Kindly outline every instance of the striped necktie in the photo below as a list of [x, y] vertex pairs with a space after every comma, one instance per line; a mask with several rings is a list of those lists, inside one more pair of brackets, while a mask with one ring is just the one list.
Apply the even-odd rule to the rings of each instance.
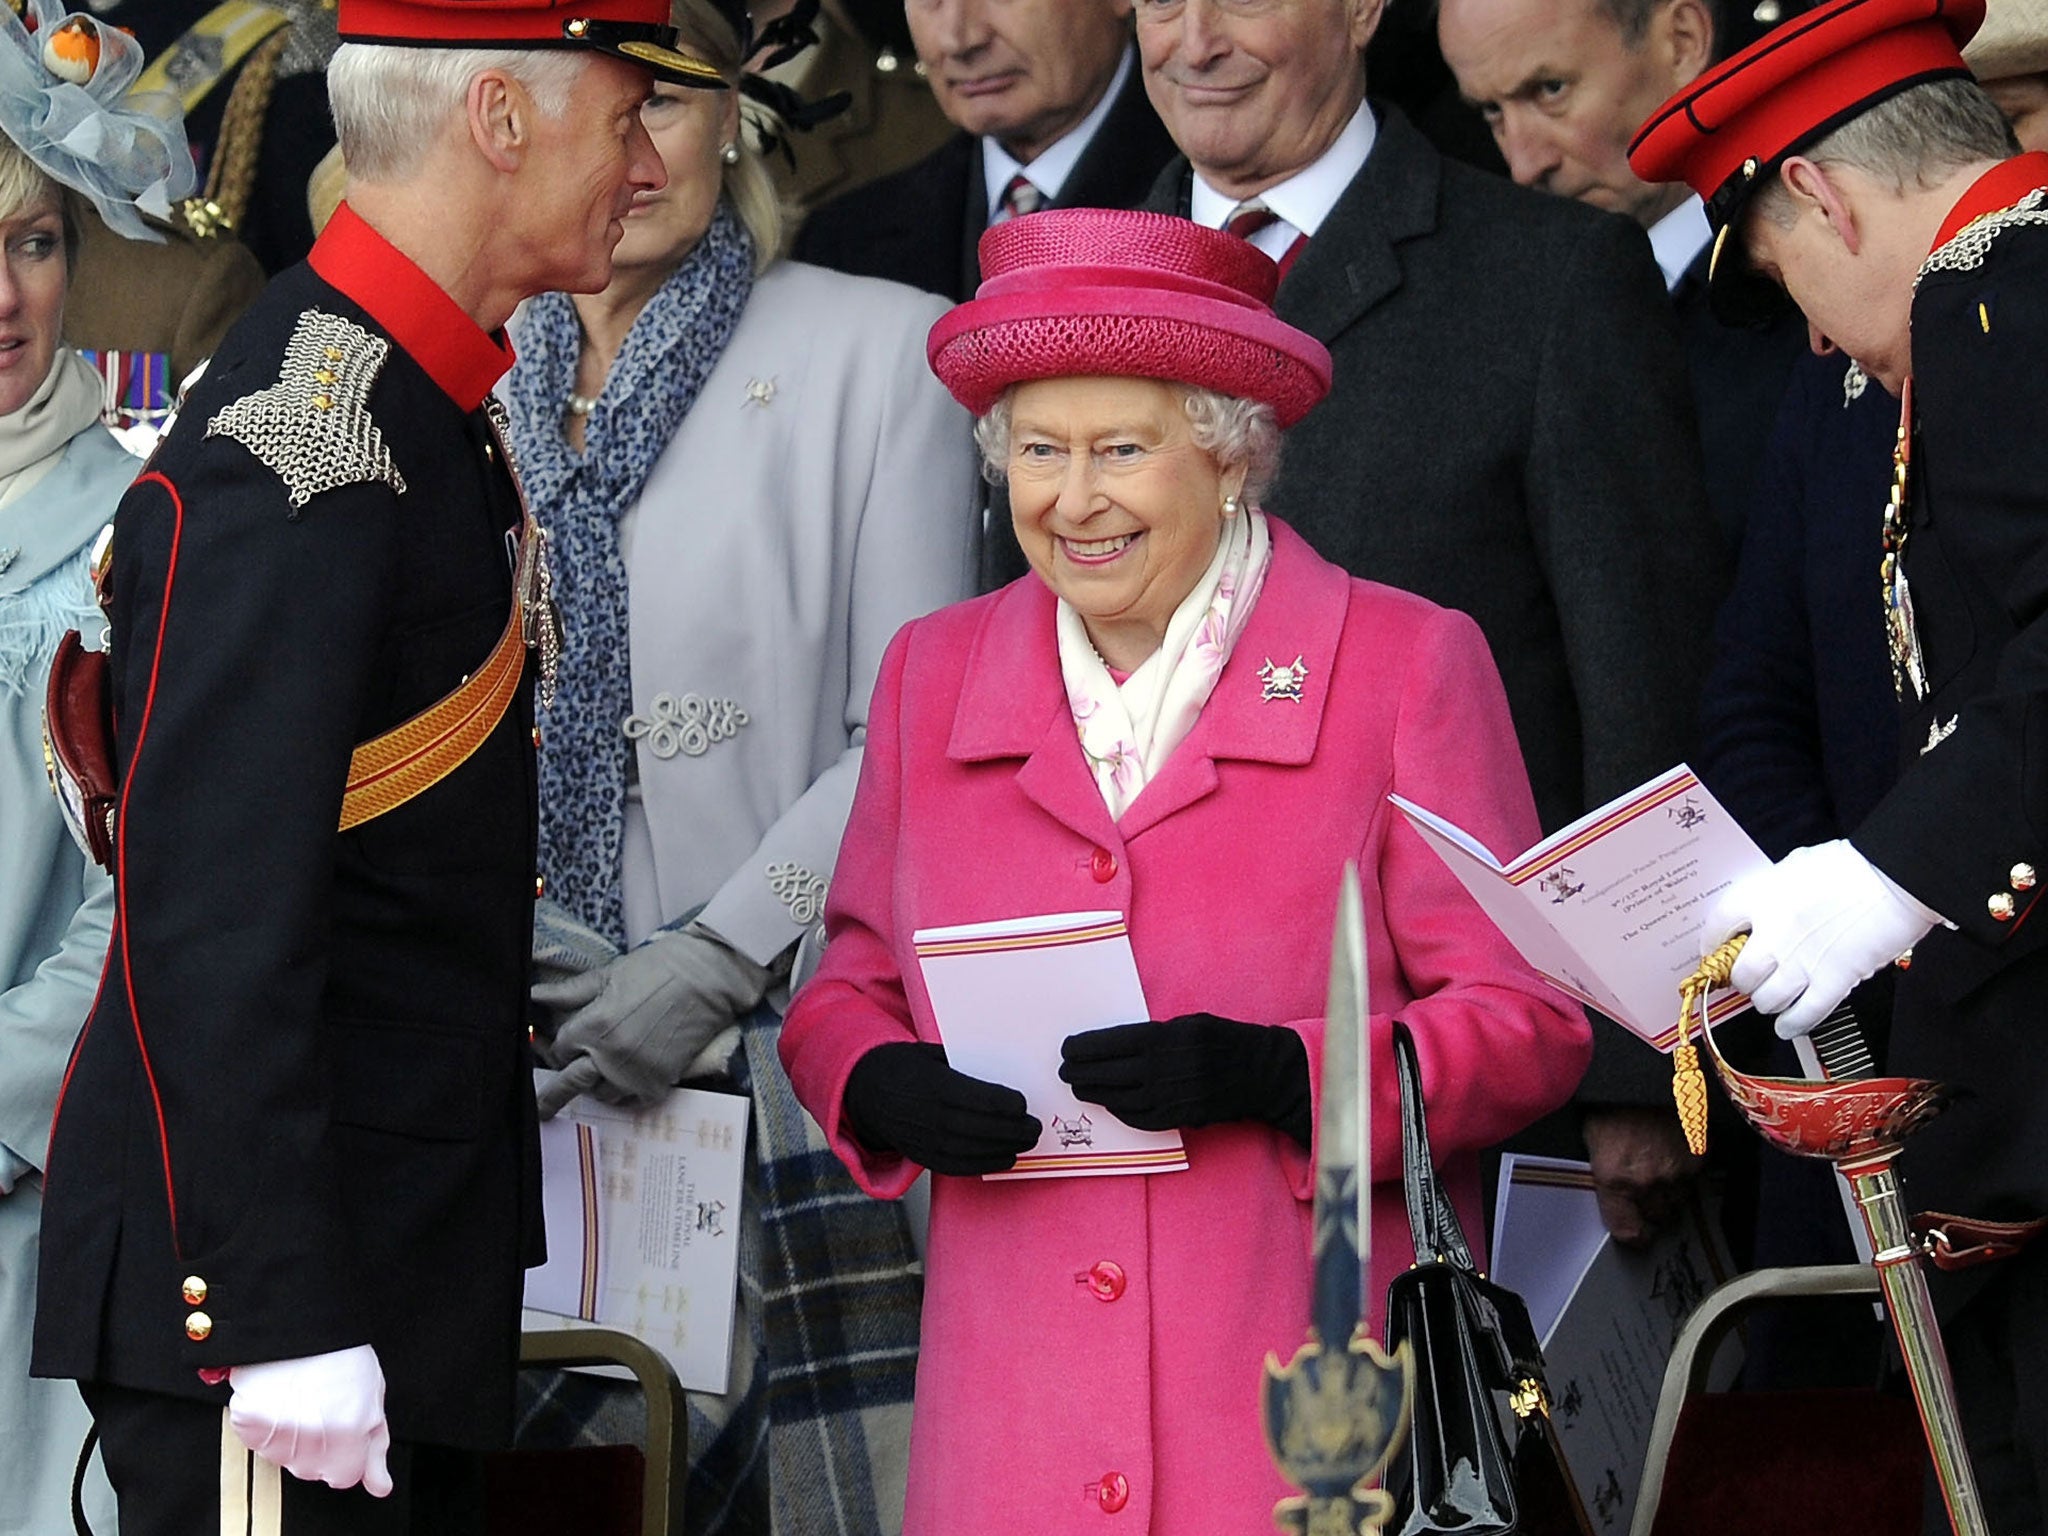
[[990, 221], [991, 225], [1037, 212], [1045, 205], [1046, 198], [1039, 188], [1020, 172], [1012, 177], [1006, 185]]
[[[1239, 204], [1234, 208], [1223, 226], [1226, 233], [1248, 241], [1256, 234], [1266, 228], [1284, 221], [1260, 199], [1255, 197]], [[1308, 242], [1307, 233], [1299, 233], [1278, 260], [1280, 275], [1284, 279]]]

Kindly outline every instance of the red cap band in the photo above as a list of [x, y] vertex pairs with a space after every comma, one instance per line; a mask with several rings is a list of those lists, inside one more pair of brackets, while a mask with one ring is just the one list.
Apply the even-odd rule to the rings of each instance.
[[1702, 76], [1657, 110], [1638, 132], [1629, 152], [1632, 170], [1646, 182], [1684, 181], [1707, 202], [1716, 226], [1723, 226], [1762, 171], [1805, 142], [1904, 88], [1923, 80], [1967, 73], [1959, 48], [1982, 23], [1986, 0], [1832, 0], [1787, 22]]
[[337, 22], [342, 41], [436, 45], [547, 44], [572, 47], [576, 40], [564, 29], [574, 19], [666, 27], [670, 19], [670, 0], [340, 0]]

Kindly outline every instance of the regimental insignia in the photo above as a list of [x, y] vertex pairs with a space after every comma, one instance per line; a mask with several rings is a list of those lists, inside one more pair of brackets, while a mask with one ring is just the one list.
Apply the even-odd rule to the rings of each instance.
[[303, 313], [286, 347], [278, 382], [222, 409], [209, 420], [206, 436], [224, 436], [242, 444], [285, 483], [292, 508], [300, 509], [321, 492], [356, 483], [383, 483], [402, 495], [407, 486], [365, 405], [391, 345], [350, 321], [315, 309]]
[[1277, 665], [1268, 657], [1256, 673], [1262, 684], [1261, 702], [1284, 700], [1298, 703], [1302, 702], [1304, 685], [1309, 671], [1302, 656], [1298, 655], [1292, 663]]
[[1958, 724], [1959, 716], [1951, 716], [1946, 723], [1931, 721], [1926, 742], [1919, 748], [1919, 756], [1927, 755], [1953, 734]]

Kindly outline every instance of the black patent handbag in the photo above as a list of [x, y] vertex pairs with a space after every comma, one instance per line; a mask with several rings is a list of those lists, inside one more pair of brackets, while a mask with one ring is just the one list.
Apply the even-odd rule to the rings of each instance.
[[1386, 1528], [1397, 1536], [1591, 1536], [1591, 1528], [1549, 1414], [1542, 1355], [1526, 1306], [1515, 1292], [1486, 1280], [1477, 1270], [1457, 1216], [1443, 1189], [1431, 1154], [1416, 1049], [1404, 1023], [1393, 1023], [1393, 1044], [1402, 1110], [1403, 1184], [1417, 1261], [1389, 1285], [1386, 1347], [1409, 1343], [1416, 1363], [1409, 1435], [1385, 1473], [1384, 1484], [1395, 1500], [1395, 1515]]

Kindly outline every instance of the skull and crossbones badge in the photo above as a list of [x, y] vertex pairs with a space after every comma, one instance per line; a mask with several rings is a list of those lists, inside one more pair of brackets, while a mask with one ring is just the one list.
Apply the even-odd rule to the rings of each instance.
[[1298, 655], [1291, 664], [1277, 665], [1269, 658], [1265, 659], [1257, 674], [1262, 683], [1261, 702], [1270, 702], [1283, 699], [1299, 703], [1302, 699], [1302, 691], [1308, 672], [1303, 656]]

